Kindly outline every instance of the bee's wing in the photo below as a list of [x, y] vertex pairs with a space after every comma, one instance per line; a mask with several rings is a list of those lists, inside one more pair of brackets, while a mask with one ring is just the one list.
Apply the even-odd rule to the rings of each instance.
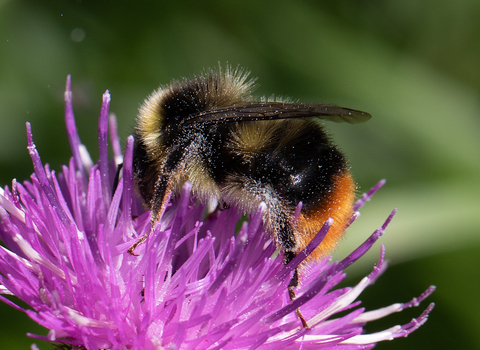
[[336, 122], [360, 123], [368, 120], [372, 117], [368, 113], [352, 109], [340, 107], [335, 105], [319, 104], [287, 103], [273, 102], [260, 102], [228, 107], [222, 107], [198, 113], [189, 117], [184, 120], [185, 124], [199, 123], [203, 124], [222, 123], [240, 121], [273, 120], [279, 119], [296, 118], [316, 117], [322, 119], [330, 120]]

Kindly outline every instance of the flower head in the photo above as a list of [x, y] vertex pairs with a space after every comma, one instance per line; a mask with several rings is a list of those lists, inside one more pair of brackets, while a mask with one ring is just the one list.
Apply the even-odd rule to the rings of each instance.
[[[289, 265], [284, 266], [281, 255], [275, 254], [276, 244], [262, 228], [262, 207], [235, 233], [240, 216], [232, 209], [205, 216], [206, 208], [191, 198], [189, 184], [184, 185], [182, 195], [169, 205], [147, 241], [137, 249], [138, 257], [127, 252], [137, 238], [150, 231], [150, 213], [143, 210], [135, 194], [132, 170], [133, 137], [127, 139], [125, 154], [121, 154], [114, 116], [108, 117], [110, 94], [104, 93], [98, 128], [100, 159], [94, 164], [77, 134], [72, 107], [72, 97], [69, 78], [65, 94], [67, 131], [73, 156], [58, 174], [42, 164], [33, 140], [31, 128], [27, 122], [28, 149], [35, 168], [30, 180], [19, 184], [14, 180], [11, 187], [0, 188], [0, 238], [5, 244], [0, 249], [0, 293], [15, 295], [32, 307], [24, 310], [1, 295], [1, 300], [26, 313], [35, 321], [50, 330], [47, 337], [29, 336], [70, 345], [74, 348], [99, 349], [326, 349], [369, 349], [380, 341], [406, 336], [423, 324], [432, 308], [432, 304], [417, 318], [406, 324], [392, 327], [377, 333], [365, 334], [363, 326], [368, 322], [419, 304], [435, 289], [431, 286], [421, 296], [403, 304], [395, 304], [378, 310], [366, 311], [357, 299], [361, 292], [375, 281], [386, 268], [383, 245], [379, 260], [373, 271], [354, 287], [334, 289], [345, 277], [344, 269], [365, 253], [383, 233], [396, 211], [358, 248], [342, 261], [332, 261], [328, 258], [312, 263], [304, 270], [296, 301], [290, 301], [287, 288], [295, 268], [322, 240], [332, 223], [329, 219], [313, 241]], [[383, 183], [379, 184], [357, 202], [355, 210], [359, 209]], [[115, 188], [115, 175], [118, 164], [123, 162], [123, 176]], [[294, 312], [300, 308], [310, 328], [304, 328]], [[107, 138], [109, 124], [114, 158], [109, 160]]]

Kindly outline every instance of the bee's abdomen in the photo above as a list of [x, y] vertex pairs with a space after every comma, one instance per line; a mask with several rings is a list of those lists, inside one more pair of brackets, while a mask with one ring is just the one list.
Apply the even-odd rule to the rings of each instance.
[[312, 240], [322, 227], [328, 218], [332, 218], [333, 222], [327, 234], [321, 243], [309, 258], [319, 258], [327, 256], [334, 248], [343, 235], [346, 228], [352, 218], [355, 195], [355, 184], [348, 170], [346, 170], [333, 176], [333, 182], [327, 193], [322, 196], [317, 202], [311, 201], [308, 206], [304, 207], [294, 229], [297, 242], [297, 253], [303, 249]]
[[307, 119], [255, 122], [241, 124], [232, 134], [229, 141], [217, 146], [224, 149], [216, 171], [216, 179], [221, 183], [227, 172], [246, 177], [260, 184], [267, 185], [275, 190], [276, 194], [292, 206], [296, 206], [302, 200], [305, 210], [315, 206], [318, 201], [327, 196], [334, 183], [334, 176], [346, 171], [346, 163], [342, 154], [336, 146], [332, 144], [320, 125], [316, 121]]

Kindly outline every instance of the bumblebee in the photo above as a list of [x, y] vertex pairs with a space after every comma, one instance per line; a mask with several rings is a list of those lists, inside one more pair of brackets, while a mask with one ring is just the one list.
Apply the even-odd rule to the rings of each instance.
[[[312, 255], [318, 257], [328, 254], [342, 235], [353, 213], [353, 204], [356, 187], [342, 153], [330, 140], [323, 128], [320, 119], [342, 122], [357, 123], [372, 118], [368, 113], [333, 105], [284, 102], [280, 99], [262, 99], [256, 102], [251, 94], [255, 83], [242, 69], [233, 70], [228, 67], [224, 70], [211, 70], [193, 78], [176, 81], [153, 92], [140, 109], [136, 125], [134, 153], [134, 174], [137, 188], [147, 208], [151, 210], [152, 227], [163, 211], [171, 194], [178, 193], [186, 181], [191, 181], [193, 196], [204, 202], [216, 201], [221, 207], [234, 207], [246, 214], [254, 213], [262, 201], [266, 206], [263, 216], [264, 227], [274, 238], [284, 255], [284, 263], [288, 264], [313, 238], [328, 218], [333, 218], [334, 222], [325, 238]], [[290, 296], [294, 298], [293, 288], [299, 285], [298, 274], [296, 270], [289, 286]], [[303, 204], [300, 215], [295, 222], [294, 214], [299, 201]], [[143, 238], [130, 248], [131, 253], [147, 237]]]

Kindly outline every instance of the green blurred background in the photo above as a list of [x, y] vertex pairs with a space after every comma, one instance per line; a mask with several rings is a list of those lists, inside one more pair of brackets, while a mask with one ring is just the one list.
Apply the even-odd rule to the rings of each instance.
[[[12, 178], [25, 179], [33, 172], [26, 148], [25, 121], [32, 122], [34, 139], [43, 160], [56, 169], [68, 161], [70, 153], [63, 122], [63, 94], [66, 75], [72, 73], [75, 113], [82, 140], [97, 159], [96, 128], [102, 94], [107, 88], [112, 95], [111, 110], [117, 114], [122, 141], [131, 131], [137, 109], [144, 98], [160, 84], [166, 84], [173, 78], [188, 77], [220, 62], [243, 66], [259, 77], [257, 94], [290, 96], [304, 102], [329, 102], [370, 112], [375, 117], [362, 125], [328, 124], [328, 128], [347, 155], [361, 191], [367, 190], [382, 178], [387, 178], [387, 184], [362, 211], [362, 215], [334, 256], [345, 256], [383, 222], [393, 208], [398, 208], [398, 213], [383, 238], [391, 266], [375, 285], [360, 297], [369, 309], [409, 300], [434, 283], [438, 290], [418, 308], [393, 315], [367, 326], [369, 332], [408, 322], [433, 301], [437, 304], [427, 323], [407, 338], [379, 344], [376, 349], [479, 349], [480, 223], [479, 179], [480, 171], [480, 1], [449, 1], [427, 0], [250, 1], [234, 2], [223, 1], [131, 2], [126, 5], [111, 1], [0, 1], [0, 185], [8, 184]], [[0, 309], [0, 349], [27, 349], [33, 341], [25, 336], [26, 332], [46, 334], [23, 314], [1, 304]], [[377, 258], [379, 249], [378, 243], [369, 254], [348, 270], [348, 284], [353, 284], [370, 271]], [[45, 343], [36, 342], [42, 350], [52, 348]]]

